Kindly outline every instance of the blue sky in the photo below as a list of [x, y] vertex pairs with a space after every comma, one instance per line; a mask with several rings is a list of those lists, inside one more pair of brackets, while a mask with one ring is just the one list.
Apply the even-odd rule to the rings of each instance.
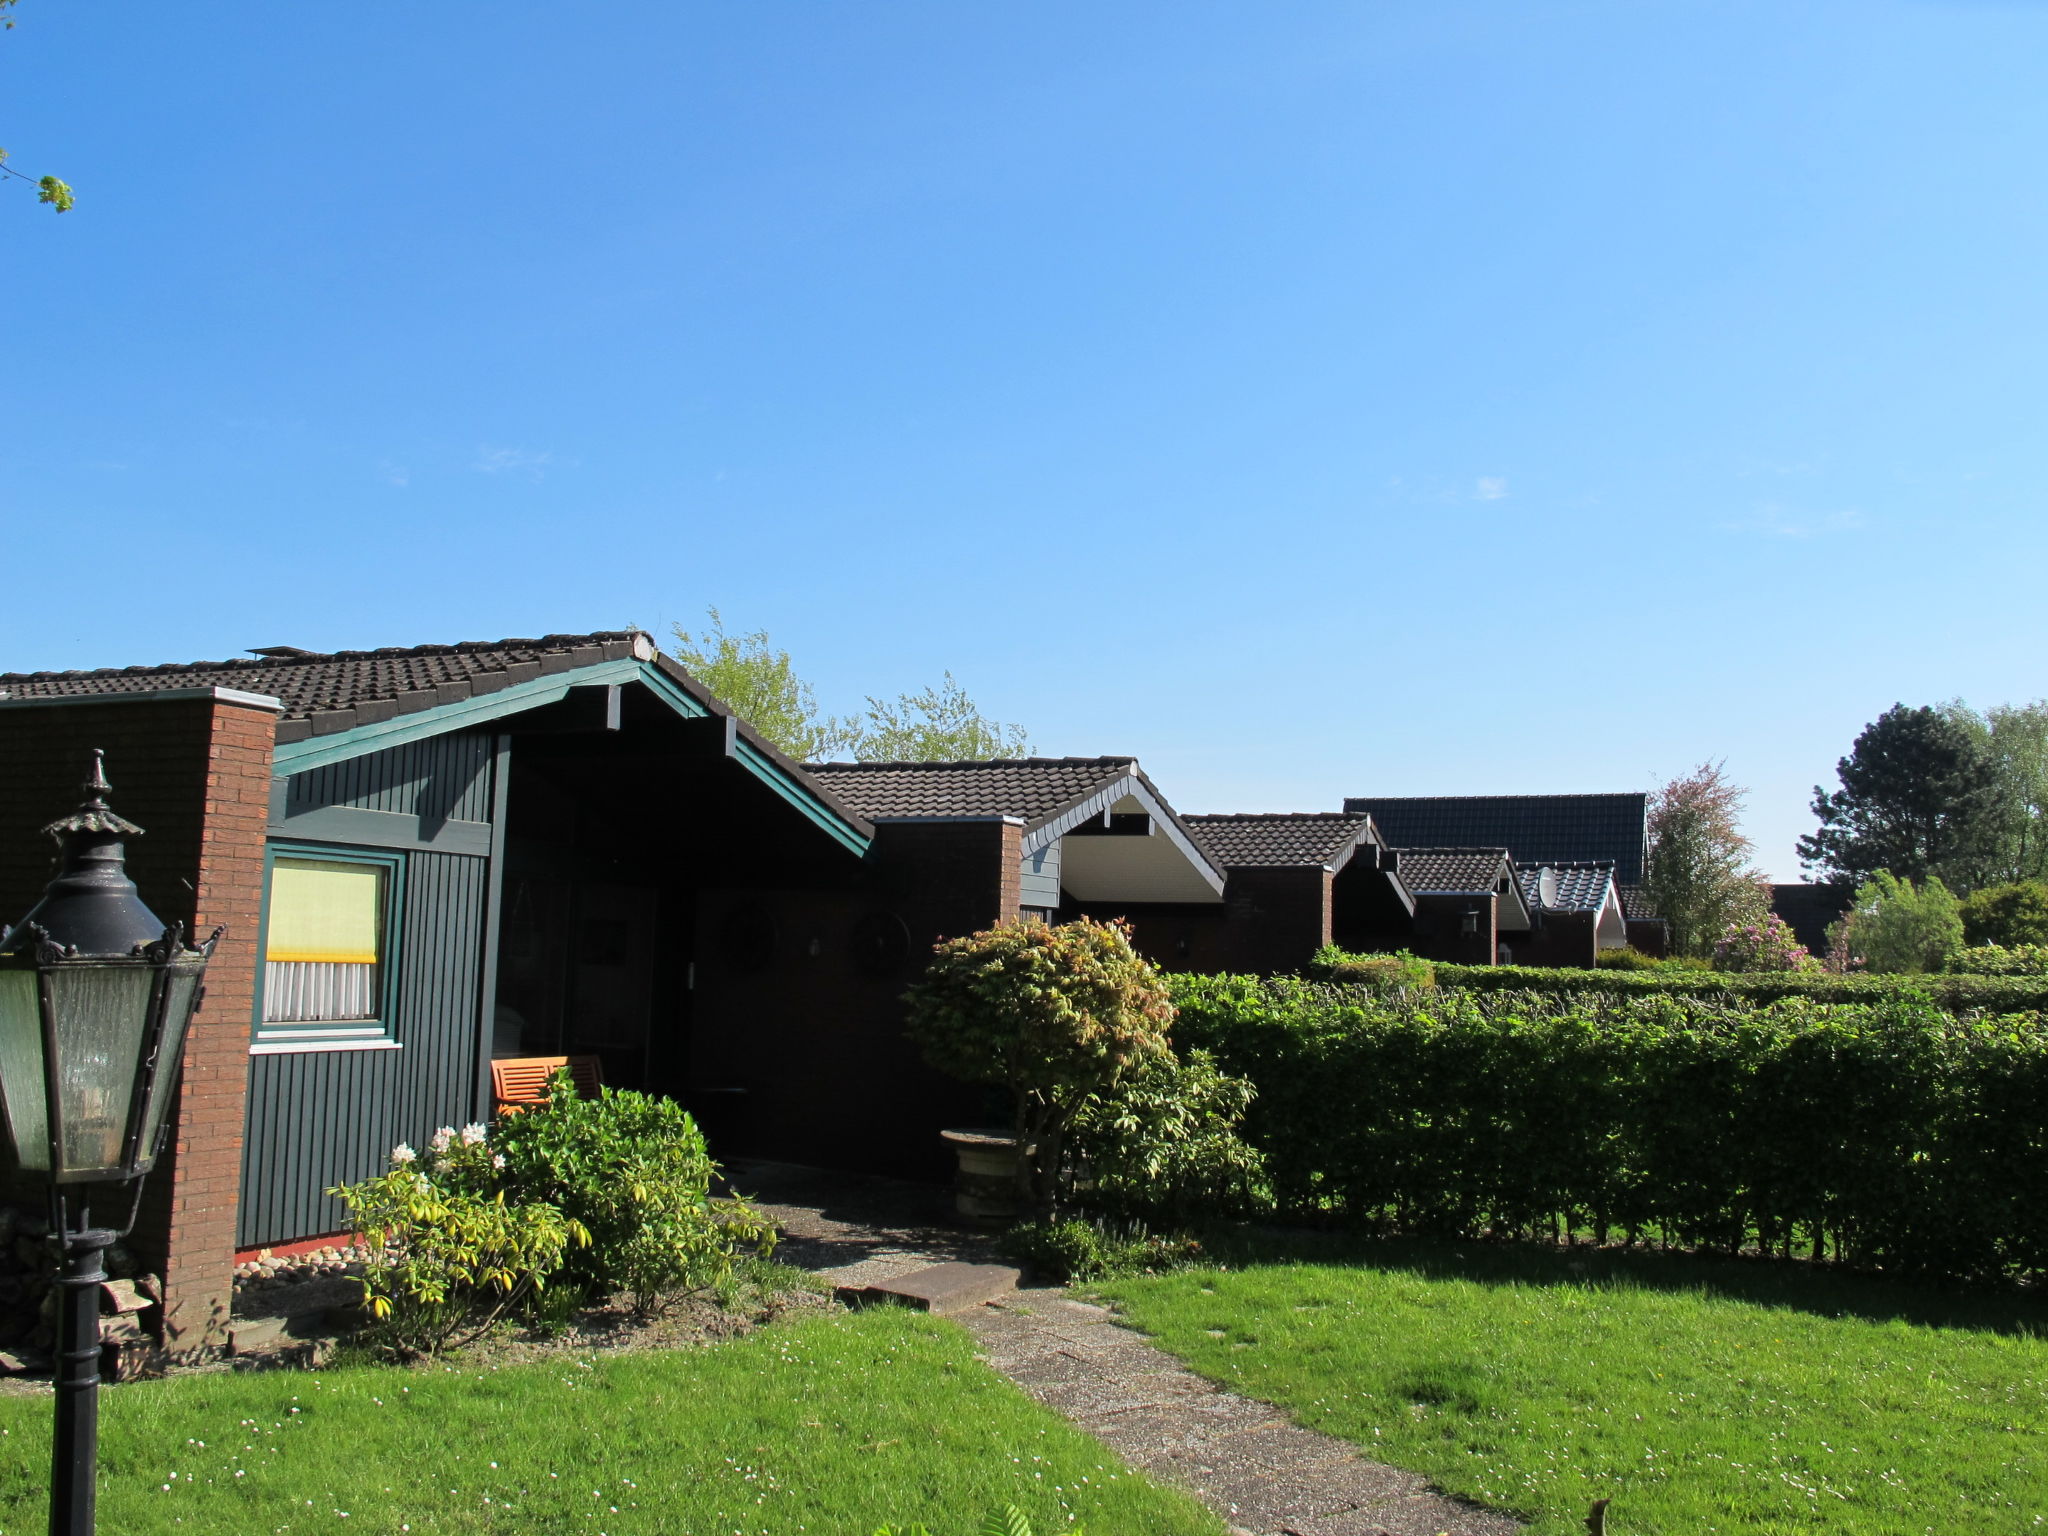
[[787, 644], [830, 708], [922, 685], [950, 666], [990, 713], [1027, 724], [1042, 752], [1135, 752], [1182, 810], [1336, 808], [1343, 795], [1639, 789], [1714, 757], [1747, 786], [1763, 864], [1789, 879], [1809, 796], [1862, 725], [1896, 700], [2020, 701], [2044, 693], [2043, 468], [2048, 8], [1970, 3], [1204, 4], [539, 4], [92, 6], [25, 0], [0, 46], [0, 138], [21, 170], [64, 174], [81, 200], [62, 217], [0, 187], [0, 533], [0, 670], [214, 658], [273, 643], [336, 649], [696, 620], [709, 603]]

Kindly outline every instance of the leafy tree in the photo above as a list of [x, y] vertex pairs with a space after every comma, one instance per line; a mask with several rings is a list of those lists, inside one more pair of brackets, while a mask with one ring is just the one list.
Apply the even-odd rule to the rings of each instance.
[[1962, 901], [1960, 913], [1966, 938], [1970, 945], [2011, 947], [2048, 944], [2048, 884], [2030, 881], [1980, 888]]
[[1027, 754], [1031, 748], [1024, 728], [987, 719], [948, 670], [939, 686], [885, 700], [870, 695], [863, 715], [840, 717], [821, 713], [813, 689], [796, 675], [789, 653], [773, 645], [765, 629], [735, 635], [727, 630], [717, 607], [708, 610], [709, 628], [695, 634], [675, 625], [675, 657], [716, 695], [776, 745], [799, 761], [817, 761], [845, 752], [863, 761], [951, 761]]
[[1644, 881], [1659, 911], [1670, 925], [1673, 953], [1700, 956], [1710, 953], [1719, 939], [1732, 928], [1759, 926], [1770, 910], [1763, 873], [1748, 863], [1754, 845], [1740, 830], [1739, 815], [1746, 791], [1725, 778], [1725, 764], [1709, 762], [1664, 785], [1651, 799], [1648, 815], [1649, 848]]
[[[70, 211], [76, 202], [70, 186], [55, 175], [31, 176], [16, 170], [6, 164], [7, 151], [0, 147], [0, 175], [27, 182], [38, 188], [38, 202], [52, 206], [58, 212]], [[0, 29], [12, 30], [15, 25], [12, 9], [17, 0], [0, 0]]]
[[2048, 700], [2018, 706], [1998, 705], [1980, 713], [1958, 700], [1942, 708], [1945, 714], [1975, 740], [1993, 766], [1995, 784], [1992, 806], [1985, 819], [1982, 846], [1972, 884], [1987, 884], [2048, 879]]
[[852, 746], [856, 759], [867, 762], [941, 762], [1027, 755], [1031, 749], [1024, 727], [987, 720], [948, 670], [940, 685], [915, 694], [902, 694], [893, 703], [870, 696], [865, 716], [852, 730]]
[[789, 755], [803, 762], [825, 758], [849, 743], [850, 735], [846, 722], [819, 713], [813, 689], [795, 674], [789, 653], [772, 645], [765, 629], [736, 635], [727, 631], [717, 607], [708, 609], [709, 629], [696, 634], [674, 625], [676, 657], [691, 673], [742, 718]]
[[1968, 888], [1993, 835], [1998, 795], [1998, 769], [1978, 738], [1947, 712], [1924, 706], [1910, 709], [1899, 703], [1860, 733], [1849, 756], [1837, 762], [1841, 788], [1832, 793], [1816, 785], [1812, 808], [1822, 826], [1797, 843], [1803, 864], [1831, 879], [1862, 884], [1883, 869], [1906, 881], [1938, 875]]
[[1938, 877], [1929, 876], [1917, 885], [1881, 869], [1859, 887], [1851, 910], [1829, 930], [1830, 960], [1839, 955], [1874, 972], [1940, 972], [1965, 945], [1959, 900]]

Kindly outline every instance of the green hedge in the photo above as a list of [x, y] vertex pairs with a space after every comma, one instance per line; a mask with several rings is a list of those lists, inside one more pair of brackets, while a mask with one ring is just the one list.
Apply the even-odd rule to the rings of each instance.
[[[1682, 997], [1763, 1003], [1794, 998], [1833, 1003], [1874, 1003], [1893, 998], [1919, 999], [1949, 1010], [2048, 1011], [2048, 975], [1928, 974], [1730, 973], [1676, 969], [1647, 971], [1501, 965], [1487, 966], [1434, 963], [1432, 969], [1438, 987], [1478, 991], [1592, 995], [1621, 998]], [[1353, 966], [1371, 966], [1385, 957], [1362, 956], [1311, 967], [1312, 978], [1334, 982], [1375, 980], [1363, 971], [1353, 976]]]
[[1279, 1212], [1370, 1227], [1454, 1235], [1583, 1233], [1598, 1238], [1656, 1238], [1689, 1246], [1823, 1254], [1922, 1278], [2007, 1279], [2048, 1274], [2048, 1026], [2039, 1015], [1957, 1015], [1898, 994], [1854, 1004], [1659, 995], [1630, 998], [1460, 991], [1378, 993], [1298, 978], [1177, 977], [1176, 1043], [1203, 1047], [1258, 1088], [1243, 1133], [1265, 1156]]

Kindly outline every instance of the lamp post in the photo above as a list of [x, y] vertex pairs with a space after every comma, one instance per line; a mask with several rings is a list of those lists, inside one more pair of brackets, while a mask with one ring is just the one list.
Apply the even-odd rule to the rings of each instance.
[[[43, 830], [60, 844], [60, 869], [37, 904], [14, 929], [0, 928], [0, 1096], [15, 1166], [47, 1182], [59, 1265], [50, 1536], [90, 1536], [94, 1523], [99, 1368], [99, 1297], [104, 1249], [134, 1226], [143, 1180], [161, 1149], [190, 1019], [201, 997], [204, 970], [222, 929], [196, 947], [186, 945], [182, 924], [165, 925], [146, 908], [126, 872], [122, 839], [142, 832], [108, 808], [101, 752], [95, 751], [83, 805]], [[94, 1226], [87, 1198], [92, 1185], [112, 1185], [132, 1195], [125, 1224], [117, 1229]]]

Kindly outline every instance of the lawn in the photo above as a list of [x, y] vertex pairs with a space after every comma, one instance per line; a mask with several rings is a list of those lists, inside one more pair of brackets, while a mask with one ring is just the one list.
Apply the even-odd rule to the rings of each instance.
[[1294, 1258], [1105, 1283], [1099, 1289], [1163, 1344], [1213, 1380], [1293, 1410], [1302, 1422], [1355, 1442], [1376, 1458], [1427, 1474], [1446, 1490], [1526, 1516], [1543, 1536], [1575, 1536], [1594, 1497], [1612, 1496], [1611, 1536], [1776, 1536], [1824, 1531], [1850, 1536], [1916, 1536], [2048, 1529], [2048, 1308], [2028, 1300], [1952, 1301], [1872, 1281], [1800, 1272], [1795, 1266], [1503, 1247], [1385, 1244], [1311, 1250], [1323, 1263]]
[[[1084, 1522], [1096, 1536], [1219, 1536], [1221, 1525], [1189, 1500], [1132, 1474], [1109, 1452], [974, 1360], [969, 1339], [956, 1325], [893, 1309], [788, 1321], [726, 1345], [529, 1365], [196, 1375], [120, 1387], [104, 1393], [100, 1529], [128, 1536], [303, 1533], [577, 1533], [581, 1536], [867, 1536], [885, 1522], [926, 1522], [935, 1536], [972, 1535], [992, 1509], [1014, 1502], [1045, 1536]], [[26, 1536], [44, 1529], [49, 1398], [0, 1398], [0, 1534]]]

